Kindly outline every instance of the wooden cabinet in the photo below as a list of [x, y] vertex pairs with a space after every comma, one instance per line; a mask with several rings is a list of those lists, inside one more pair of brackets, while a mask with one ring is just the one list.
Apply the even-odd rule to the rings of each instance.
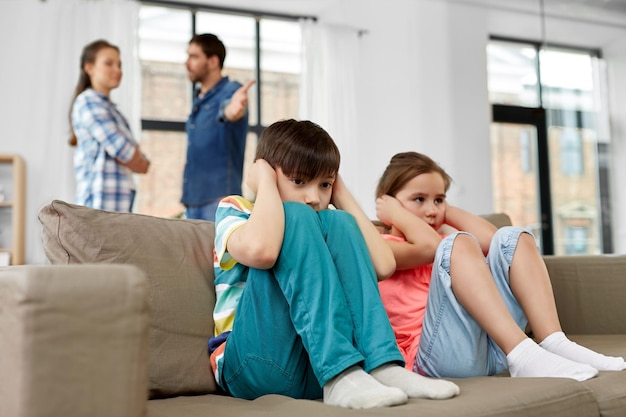
[[22, 157], [12, 154], [0, 154], [0, 265], [7, 265], [7, 258], [11, 265], [24, 264], [25, 254], [25, 245], [26, 175], [25, 163]]

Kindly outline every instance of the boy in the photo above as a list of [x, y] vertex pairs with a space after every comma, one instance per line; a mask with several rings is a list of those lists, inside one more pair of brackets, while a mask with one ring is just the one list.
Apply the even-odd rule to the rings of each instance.
[[[366, 408], [404, 404], [410, 398], [448, 398], [458, 394], [459, 388], [449, 381], [429, 379], [406, 370], [377, 289], [377, 278], [383, 279], [395, 270], [395, 262], [392, 253], [350, 193], [338, 174], [340, 154], [332, 139], [320, 126], [308, 121], [285, 120], [271, 124], [259, 138], [255, 160], [246, 182], [257, 197], [254, 204], [238, 196], [224, 198], [217, 209], [215, 249], [217, 300], [215, 310], [216, 336], [210, 340], [211, 361], [218, 384], [235, 397], [253, 399], [265, 394], [281, 394], [296, 398], [323, 399], [325, 403], [350, 408]], [[338, 210], [327, 210], [331, 202]]]

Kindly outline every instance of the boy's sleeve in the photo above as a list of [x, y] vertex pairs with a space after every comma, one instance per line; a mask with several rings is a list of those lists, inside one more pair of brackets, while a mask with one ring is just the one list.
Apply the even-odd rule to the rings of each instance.
[[249, 219], [253, 206], [251, 202], [239, 196], [229, 196], [220, 201], [216, 214], [215, 256], [216, 266], [226, 270], [231, 269], [237, 262], [230, 256], [226, 250], [228, 239], [236, 229], [242, 226]]

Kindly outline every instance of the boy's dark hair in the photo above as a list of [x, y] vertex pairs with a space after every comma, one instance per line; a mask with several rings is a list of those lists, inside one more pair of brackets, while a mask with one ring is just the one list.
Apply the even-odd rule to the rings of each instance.
[[226, 50], [224, 45], [220, 39], [216, 35], [208, 33], [203, 34], [197, 34], [192, 37], [189, 43], [190, 44], [194, 43], [200, 46], [205, 55], [208, 57], [215, 55], [218, 57], [219, 61], [220, 68], [224, 68], [223, 67], [226, 55]]
[[419, 175], [432, 172], [439, 173], [443, 178], [445, 186], [445, 191], [448, 191], [452, 180], [443, 168], [428, 156], [415, 152], [399, 153], [393, 156], [378, 183], [376, 193], [377, 198], [383, 195], [389, 195], [395, 197], [396, 193], [409, 181]]
[[257, 147], [255, 159], [264, 159], [275, 169], [280, 168], [285, 175], [296, 177], [307, 181], [323, 176], [333, 176], [338, 173], [340, 162], [340, 153], [335, 143], [328, 133], [318, 125], [310, 121], [297, 121], [292, 119], [275, 122], [265, 129], [260, 136]]

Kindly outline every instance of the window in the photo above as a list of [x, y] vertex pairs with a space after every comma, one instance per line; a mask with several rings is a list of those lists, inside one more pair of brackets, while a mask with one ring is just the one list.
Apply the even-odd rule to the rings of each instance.
[[534, 172], [533, 163], [534, 152], [532, 148], [533, 144], [530, 130], [524, 129], [519, 132], [520, 152], [522, 173], [527, 174]]
[[583, 175], [583, 148], [582, 133], [575, 129], [569, 128], [563, 130], [560, 135], [561, 167], [561, 172], [565, 175], [570, 176]]
[[[279, 119], [296, 118], [298, 114], [301, 49], [300, 27], [295, 16], [219, 8], [196, 5], [170, 7], [158, 1], [143, 2], [140, 8], [139, 44], [142, 78], [142, 120], [141, 147], [151, 160], [150, 173], [139, 176], [135, 210], [140, 213], [165, 217], [181, 216], [185, 208], [179, 203], [182, 190], [182, 175], [186, 158], [186, 144], [185, 123], [191, 107], [193, 86], [188, 79], [185, 67], [187, 45], [193, 33], [214, 33], [224, 42], [227, 51], [223, 74], [242, 83], [255, 78], [257, 82], [249, 92], [249, 129], [245, 166], [252, 162], [259, 133], [268, 125]], [[244, 187], [244, 195], [250, 192]]]
[[565, 229], [566, 235], [565, 251], [567, 255], [582, 255], [588, 253], [587, 248], [588, 231], [586, 227], [569, 226]]
[[488, 85], [490, 102], [494, 103], [530, 107], [538, 107], [540, 93], [537, 74], [538, 56], [536, 48], [531, 45], [521, 44], [517, 42], [501, 41], [489, 43], [487, 47]]
[[[561, 46], [547, 46], [536, 43], [493, 37], [487, 47], [488, 85], [493, 117], [491, 133], [492, 169], [495, 211], [506, 211], [511, 217], [514, 224], [533, 230], [544, 254], [572, 254], [580, 250], [588, 254], [612, 252], [611, 220], [607, 218], [610, 187], [607, 180], [606, 154], [610, 146], [609, 136], [603, 126], [609, 125], [604, 84], [605, 77], [600, 51]], [[573, 242], [580, 242], [582, 230], [570, 228], [571, 223], [585, 222], [585, 246], [576, 243], [576, 249], [572, 249]]]

